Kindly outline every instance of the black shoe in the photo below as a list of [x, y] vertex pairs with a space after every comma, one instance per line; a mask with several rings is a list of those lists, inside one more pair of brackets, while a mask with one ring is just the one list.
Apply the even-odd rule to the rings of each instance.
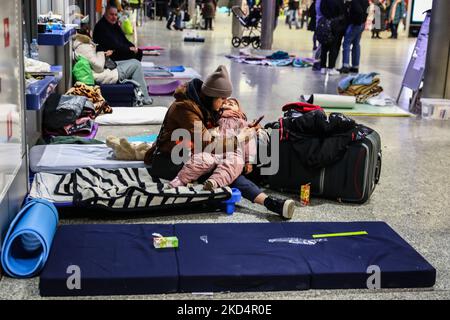
[[359, 68], [352, 67], [349, 69], [350, 73], [359, 73]]
[[348, 74], [350, 71], [351, 70], [347, 67], [341, 67], [343, 68], [339, 69], [339, 72], [343, 74]]
[[278, 214], [285, 219], [291, 219], [293, 215], [295, 207], [295, 204], [293, 200], [289, 199], [286, 200], [276, 199], [268, 196], [264, 202], [264, 206], [269, 210]]
[[171, 30], [173, 29], [169, 26], [171, 25], [166, 25], [166, 28], [170, 30]]

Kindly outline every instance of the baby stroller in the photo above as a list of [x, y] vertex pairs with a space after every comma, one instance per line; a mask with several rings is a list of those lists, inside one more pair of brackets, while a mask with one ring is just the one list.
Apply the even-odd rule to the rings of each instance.
[[232, 43], [233, 47], [240, 47], [241, 43], [245, 46], [252, 44], [253, 48], [258, 49], [261, 45], [261, 12], [259, 7], [253, 7], [247, 17], [239, 6], [235, 6], [231, 9], [233, 14], [240, 23], [245, 29], [242, 37], [232, 37]]

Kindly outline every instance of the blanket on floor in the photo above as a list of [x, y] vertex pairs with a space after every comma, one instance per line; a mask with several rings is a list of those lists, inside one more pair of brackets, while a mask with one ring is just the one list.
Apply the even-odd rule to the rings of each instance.
[[[148, 168], [125, 168], [112, 170], [89, 168], [76, 169], [73, 174], [48, 176], [42, 179], [38, 173], [35, 179], [40, 185], [33, 184], [33, 195], [48, 194], [57, 199], [61, 197], [66, 198], [70, 196], [73, 200], [73, 205], [77, 206], [110, 209], [126, 209], [137, 210], [152, 207], [162, 207], [168, 205], [183, 205], [196, 202], [223, 200], [230, 198], [232, 191], [228, 186], [211, 191], [202, 190], [202, 186], [169, 188], [168, 181], [152, 177]], [[44, 185], [43, 180], [52, 181], [51, 185]]]

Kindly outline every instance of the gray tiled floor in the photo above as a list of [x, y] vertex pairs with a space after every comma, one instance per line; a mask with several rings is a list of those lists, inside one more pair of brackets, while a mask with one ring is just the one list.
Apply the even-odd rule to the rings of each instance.
[[[209, 299], [213, 298], [230, 299], [450, 299], [450, 221], [449, 217], [450, 163], [450, 121], [427, 121], [414, 118], [386, 118], [358, 117], [357, 121], [376, 129], [382, 136], [383, 162], [381, 181], [369, 202], [363, 205], [345, 205], [325, 200], [313, 199], [310, 207], [297, 207], [293, 221], [386, 221], [437, 269], [437, 282], [433, 289], [384, 290], [380, 291], [357, 290], [251, 293], [218, 294], [211, 297], [186, 294], [117, 297], [127, 299]], [[325, 92], [334, 93], [339, 77], [328, 79], [308, 69], [258, 67], [233, 63], [224, 57], [225, 53], [235, 52], [230, 45], [231, 19], [220, 15], [214, 33], [206, 33], [206, 43], [185, 43], [181, 41], [182, 32], [165, 30], [163, 22], [148, 22], [140, 34], [140, 44], [163, 45], [167, 50], [159, 57], [146, 59], [162, 64], [193, 66], [204, 77], [220, 63], [229, 67], [235, 90], [234, 95], [240, 99], [250, 118], [265, 114], [267, 122], [280, 116], [280, 108], [284, 103], [296, 100], [301, 93]], [[371, 40], [366, 32], [362, 41], [361, 72], [376, 71], [381, 73], [382, 85], [390, 96], [396, 97], [415, 40], [402, 37], [397, 40]], [[133, 219], [111, 221], [117, 223], [227, 222], [233, 223], [278, 221], [275, 217], [265, 210], [244, 200], [234, 215], [206, 214], [160, 217], [141, 217]], [[280, 22], [275, 35], [274, 50], [280, 49], [303, 56], [311, 56], [311, 32], [290, 30]], [[13, 280], [4, 278], [0, 283], [0, 298], [39, 299], [38, 279], [24, 280]], [[122, 136], [158, 132], [158, 126], [139, 126], [125, 128], [101, 127], [98, 138], [104, 138], [110, 134]], [[104, 223], [106, 220], [80, 218], [61, 221], [65, 223]], [[159, 97], [155, 99], [155, 105], [168, 105], [172, 99]], [[400, 104], [405, 107], [408, 97], [404, 95]]]

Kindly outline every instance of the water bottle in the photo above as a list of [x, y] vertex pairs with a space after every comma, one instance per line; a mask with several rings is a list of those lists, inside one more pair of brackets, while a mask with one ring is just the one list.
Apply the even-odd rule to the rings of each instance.
[[31, 51], [30, 52], [30, 58], [37, 60], [39, 60], [39, 47], [37, 41], [37, 39], [33, 39], [30, 47]]
[[29, 57], [29, 46], [27, 41], [26, 38], [24, 38], [23, 43], [23, 47], [24, 57], [30, 58]]

